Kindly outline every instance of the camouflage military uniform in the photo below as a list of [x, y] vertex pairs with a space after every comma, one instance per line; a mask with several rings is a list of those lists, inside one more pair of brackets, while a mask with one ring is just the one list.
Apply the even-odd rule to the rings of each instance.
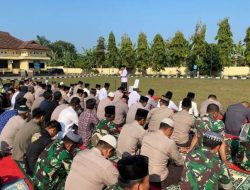
[[219, 185], [219, 183], [226, 185], [230, 185], [231, 179], [229, 172], [224, 162], [221, 161], [217, 154], [212, 153], [209, 149], [205, 147], [201, 147], [201, 148], [195, 150], [191, 152], [187, 155], [181, 181], [181, 189], [190, 190], [198, 190], [202, 189], [209, 190], [213, 190], [218, 189]]
[[110, 186], [104, 189], [107, 190], [125, 190], [117, 184]]
[[109, 133], [107, 134], [115, 135], [119, 132], [118, 131], [115, 125], [112, 121], [110, 122], [109, 123], [108, 119], [104, 119], [100, 121], [97, 126], [97, 131], [98, 129], [101, 130], [105, 130]]
[[[226, 135], [225, 140], [227, 147], [226, 151], [227, 155], [227, 159], [230, 161], [246, 170], [250, 171], [250, 129], [249, 129], [246, 134], [246, 139], [242, 141], [237, 138], [239, 137], [230, 136]], [[250, 125], [250, 124], [244, 124], [246, 125]]]
[[66, 177], [69, 172], [72, 161], [73, 158], [64, 146], [63, 141], [55, 141], [42, 152], [38, 160], [34, 170], [34, 183], [35, 189], [40, 190], [45, 190], [43, 189], [49, 190], [60, 189], [59, 186], [65, 181]]
[[202, 141], [203, 137], [207, 130], [208, 131], [212, 131], [220, 134], [224, 136], [224, 125], [223, 121], [219, 120], [215, 120], [212, 114], [206, 114], [206, 115], [197, 119], [195, 123], [195, 132], [197, 132], [199, 137], [198, 145], [201, 146], [202, 146]]

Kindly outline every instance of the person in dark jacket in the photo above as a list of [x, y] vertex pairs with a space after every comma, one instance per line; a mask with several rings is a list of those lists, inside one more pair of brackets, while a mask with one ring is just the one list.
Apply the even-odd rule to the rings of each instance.
[[58, 91], [54, 92], [54, 93], [52, 97], [52, 90], [51, 93], [46, 96], [45, 95], [45, 100], [42, 101], [39, 107], [41, 109], [45, 111], [46, 112], [45, 119], [46, 122], [49, 122], [51, 118], [51, 116], [54, 110], [59, 104], [60, 100], [61, 102], [62, 96], [62, 95], [60, 91]]
[[37, 140], [30, 144], [27, 150], [27, 152], [24, 159], [25, 163], [26, 173], [31, 176], [33, 175], [33, 171], [38, 158], [41, 153], [46, 147], [48, 145], [53, 141], [52, 139], [60, 130], [61, 132], [61, 127], [60, 123], [54, 120], [55, 121], [50, 121], [45, 129], [41, 132], [42, 136]]

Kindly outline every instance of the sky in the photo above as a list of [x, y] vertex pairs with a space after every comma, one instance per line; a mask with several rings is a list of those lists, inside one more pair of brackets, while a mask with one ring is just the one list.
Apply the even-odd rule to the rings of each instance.
[[70, 42], [74, 44], [79, 52], [84, 48], [91, 48], [96, 46], [98, 37], [103, 36], [107, 43], [109, 32], [114, 32], [118, 44], [122, 36], [125, 32], [132, 40], [135, 44], [139, 33], [144, 32], [147, 36], [150, 44], [157, 33], [162, 35], [164, 39], [169, 39], [173, 37], [176, 31], [182, 31], [188, 40], [194, 32], [196, 23], [199, 21], [207, 25], [206, 41], [211, 42], [215, 42], [215, 38], [218, 28], [218, 22], [227, 16], [230, 22], [233, 38], [236, 43], [240, 40], [244, 39], [246, 30], [250, 25], [250, 0], [11, 0], [7, 1], [1, 0], [0, 23], [0, 31], [5, 31], [23, 40], [29, 40], [36, 39], [36, 35], [40, 35], [44, 36], [51, 41], [62, 40]]

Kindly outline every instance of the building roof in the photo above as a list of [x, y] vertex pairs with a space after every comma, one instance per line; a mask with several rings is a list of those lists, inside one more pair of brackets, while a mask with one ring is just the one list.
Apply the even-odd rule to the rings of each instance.
[[48, 50], [48, 48], [44, 46], [41, 45], [35, 41], [34, 40], [30, 41], [23, 41], [19, 39], [14, 37], [7, 32], [4, 32], [0, 31], [0, 49], [25, 49], [42, 50]]

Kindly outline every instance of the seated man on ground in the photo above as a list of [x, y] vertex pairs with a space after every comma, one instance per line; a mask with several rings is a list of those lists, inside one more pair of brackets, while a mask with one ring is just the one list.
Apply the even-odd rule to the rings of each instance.
[[149, 186], [148, 165], [148, 158], [144, 156], [140, 155], [137, 155], [133, 156], [125, 157], [118, 161], [118, 169], [119, 173], [118, 182], [116, 185], [109, 188], [106, 190], [149, 190]]
[[157, 131], [161, 122], [164, 118], [168, 118], [173, 116], [174, 113], [173, 110], [172, 110], [168, 108], [169, 102], [169, 98], [165, 97], [167, 96], [162, 95], [160, 101], [160, 107], [155, 108], [151, 110], [150, 111], [148, 115], [148, 119], [149, 123], [148, 125], [148, 129], [150, 132], [155, 131]]
[[18, 115], [11, 117], [3, 129], [0, 136], [0, 149], [4, 152], [9, 154], [13, 146], [13, 142], [18, 131], [21, 130], [27, 121], [27, 119], [29, 115], [29, 109], [27, 105], [26, 104], [22, 105], [18, 105], [17, 107]]
[[144, 125], [146, 122], [148, 111], [144, 109], [140, 109], [140, 107], [137, 111], [135, 115], [134, 122], [124, 125], [118, 138], [117, 156], [120, 158], [121, 158], [127, 154], [128, 155], [134, 155], [140, 150], [142, 142], [142, 140], [146, 133], [146, 130], [144, 129]]
[[28, 147], [31, 142], [32, 137], [35, 133], [39, 133], [44, 124], [45, 114], [45, 112], [44, 111], [39, 109], [40, 108], [37, 108], [32, 111], [32, 119], [27, 123], [23, 126], [22, 130], [19, 130], [15, 137], [13, 145], [12, 157], [14, 160], [22, 162], [23, 161], [23, 157], [26, 152]]
[[191, 100], [187, 98], [184, 98], [182, 102], [182, 111], [177, 112], [173, 115], [174, 125], [174, 130], [172, 135], [171, 138], [172, 139], [176, 142], [177, 146], [184, 147], [189, 147], [191, 142], [192, 138], [190, 134], [190, 130], [194, 125], [195, 120], [193, 116], [188, 113], [188, 112], [191, 107]]
[[41, 131], [41, 135], [39, 139], [34, 142], [30, 144], [28, 148], [24, 159], [25, 163], [26, 173], [31, 176], [33, 176], [33, 171], [36, 163], [39, 156], [46, 147], [49, 144], [53, 141], [52, 138], [56, 136], [59, 131], [61, 130], [61, 126], [59, 122], [55, 121], [51, 121], [47, 124], [46, 128]]
[[[197, 103], [195, 101], [194, 103], [195, 93], [191, 92], [188, 92], [187, 96], [185, 97], [188, 98], [191, 100], [192, 104], [191, 108], [189, 110], [189, 114], [190, 114], [197, 118], [198, 116], [199, 118], [199, 112], [197, 107]], [[179, 107], [179, 111], [183, 110], [182, 109], [182, 101], [180, 101]]]
[[148, 133], [143, 139], [142, 143], [141, 154], [149, 158], [149, 180], [153, 186], [161, 188], [165, 188], [174, 184], [175, 186], [180, 181], [180, 177], [183, 167], [184, 161], [178, 150], [178, 149], [174, 141], [170, 138], [173, 132], [174, 121], [169, 118], [164, 118], [160, 124], [160, 128], [157, 131]]
[[218, 133], [210, 131], [207, 131], [203, 137], [203, 145], [204, 146], [190, 152], [187, 156], [185, 161], [185, 165], [182, 176], [181, 185], [181, 189], [185, 190], [204, 189], [217, 189], [221, 188], [223, 189], [230, 190], [234, 189], [232, 183], [231, 179], [230, 174], [224, 162], [220, 160], [219, 156], [217, 154], [223, 141], [223, 136]]
[[[250, 143], [248, 139], [244, 142], [239, 141], [239, 138], [244, 125], [247, 123], [247, 126], [250, 122], [250, 103], [245, 101], [240, 103], [232, 105], [229, 106], [225, 114], [225, 127], [226, 139], [228, 147], [227, 147], [230, 151], [231, 155], [230, 156], [232, 160], [233, 163], [236, 164], [246, 170], [250, 170]], [[246, 159], [244, 159], [244, 156], [246, 156]]]
[[139, 102], [135, 102], [133, 105], [132, 104], [128, 111], [126, 119], [126, 123], [128, 124], [133, 122], [135, 118], [136, 113], [138, 109], [146, 109], [145, 106], [147, 105], [148, 99], [148, 98], [144, 96], [140, 96]]
[[40, 155], [38, 159], [33, 172], [34, 174], [34, 188], [37, 190], [50, 190], [59, 189], [64, 187], [65, 180], [70, 170], [71, 165], [73, 158], [75, 155], [74, 151], [77, 145], [80, 141], [80, 136], [75, 134], [70, 131], [64, 136], [63, 140], [57, 140], [50, 145], [46, 147], [46, 148]]
[[96, 100], [92, 98], [87, 100], [85, 106], [86, 104], [86, 109], [82, 112], [79, 118], [78, 133], [80, 135], [84, 146], [88, 146], [90, 144], [92, 135], [96, 125], [98, 124], [99, 120], [98, 120], [95, 108], [96, 104]]
[[65, 190], [100, 190], [104, 188], [104, 186], [116, 184], [118, 176], [118, 172], [116, 168], [111, 161], [107, 159], [112, 156], [116, 148], [117, 143], [115, 137], [111, 135], [104, 135], [99, 141], [96, 147], [91, 149], [87, 149], [82, 151], [77, 154], [73, 161], [72, 166], [66, 181]]
[[[208, 131], [212, 131], [221, 134], [223, 137], [224, 135], [224, 131], [225, 129], [223, 121], [219, 120], [216, 119], [219, 117], [220, 117], [220, 112], [219, 107], [215, 104], [209, 104], [207, 108], [207, 114], [204, 116], [197, 119], [195, 123], [195, 130], [196, 132], [193, 138], [189, 150], [188, 148], [188, 152], [189, 152], [196, 147], [202, 146], [202, 142], [204, 134]], [[227, 164], [229, 164], [226, 157], [226, 146], [224, 140], [223, 140], [222, 144], [220, 147], [219, 151], [222, 161], [223, 161]]]
[[115, 106], [112, 105], [110, 106], [105, 107], [105, 119], [101, 120], [98, 124], [96, 128], [100, 131], [104, 130], [109, 134], [114, 135], [119, 133], [119, 130], [118, 129], [113, 122], [115, 117]]
[[58, 133], [58, 139], [63, 139], [63, 138], [67, 132], [76, 130], [73, 128], [77, 126], [78, 126], [79, 119], [78, 116], [78, 112], [81, 108], [80, 101], [80, 99], [76, 97], [74, 97], [70, 102], [68, 107], [61, 111], [61, 112], [57, 121], [60, 122], [62, 129], [63, 130]]

